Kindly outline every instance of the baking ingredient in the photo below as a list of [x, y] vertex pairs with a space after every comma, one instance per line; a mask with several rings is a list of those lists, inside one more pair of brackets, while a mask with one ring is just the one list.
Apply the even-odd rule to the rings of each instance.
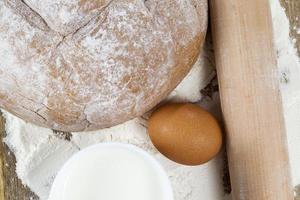
[[281, 6], [279, 0], [270, 0], [273, 18], [275, 42], [275, 46], [277, 49], [278, 60], [279, 76], [281, 83], [281, 91], [283, 103], [284, 111], [285, 123], [287, 132], [287, 136], [289, 155], [293, 185], [295, 186], [300, 184], [300, 134], [299, 132], [300, 128], [300, 60], [292, 38], [289, 37], [290, 31], [290, 24], [288, 19], [286, 16], [285, 11]]
[[220, 127], [216, 119], [208, 112], [196, 105], [180, 103], [169, 103], [159, 108], [153, 112], [149, 120], [148, 128], [148, 132], [152, 142], [157, 149], [164, 155], [175, 162], [187, 165], [197, 165], [205, 163], [212, 159], [220, 150], [222, 142], [222, 136]]
[[[41, 200], [46, 200], [54, 177], [57, 171], [68, 158], [79, 149], [94, 144], [101, 142], [113, 141], [134, 144], [149, 152], [161, 162], [169, 175], [174, 190], [175, 200], [197, 200], [201, 199], [210, 200], [220, 200], [224, 198], [222, 178], [223, 162], [222, 153], [206, 164], [195, 167], [183, 166], [170, 161], [159, 154], [152, 145], [148, 137], [145, 126], [147, 125], [146, 121], [142, 118], [138, 118], [117, 126], [107, 129], [92, 132], [78, 133], [73, 134], [70, 141], [64, 140], [64, 138], [48, 129], [34, 126], [6, 113], [6, 127], [8, 136], [5, 141], [16, 155], [17, 163], [17, 174], [24, 184], [28, 186], [39, 196]], [[300, 172], [299, 168], [300, 164], [300, 136], [299, 132], [300, 128], [300, 62], [295, 48], [289, 35], [289, 22], [285, 14], [284, 10], [280, 5], [279, 0], [270, 0], [273, 18], [275, 38], [275, 46], [277, 51], [278, 59], [279, 72], [278, 76], [281, 81], [284, 110], [287, 131], [289, 152], [291, 164], [293, 183], [295, 186], [300, 184]], [[200, 60], [185, 80], [172, 93], [170, 99], [182, 102], [197, 102], [208, 110], [220, 115], [218, 94], [213, 92], [212, 98], [206, 96], [202, 96], [199, 91], [206, 86], [209, 80], [214, 74], [211, 67], [214, 63], [212, 47], [208, 45], [202, 55]], [[225, 200], [231, 199], [227, 194]], [[33, 196], [32, 199], [37, 200]]]
[[79, 150], [77, 146], [68, 141], [63, 139], [58, 135], [54, 134], [52, 130], [35, 126], [20, 119], [8, 113], [4, 112], [4, 114], [6, 121], [6, 131], [7, 135], [4, 141], [14, 153], [17, 161], [16, 166], [16, 172], [18, 176], [22, 181], [23, 184], [28, 186], [35, 193], [39, 195], [42, 200], [48, 199], [47, 198], [49, 190], [57, 172], [69, 157]]
[[49, 200], [83, 200], [85, 199], [92, 200], [173, 200], [173, 192], [168, 177], [163, 169], [156, 160], [144, 151], [132, 145], [126, 145], [118, 143], [102, 143], [85, 149], [74, 155], [64, 166], [55, 179], [50, 195]]

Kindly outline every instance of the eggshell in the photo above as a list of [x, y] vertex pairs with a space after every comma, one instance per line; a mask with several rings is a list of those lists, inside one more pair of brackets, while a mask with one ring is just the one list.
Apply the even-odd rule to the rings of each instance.
[[197, 165], [205, 163], [212, 159], [219, 151], [222, 145], [222, 136], [221, 129], [216, 119], [208, 112], [196, 105], [179, 103], [169, 103], [154, 111], [149, 120], [148, 128], [148, 132], [155, 147], [164, 155], [168, 158], [178, 163], [188, 165]]

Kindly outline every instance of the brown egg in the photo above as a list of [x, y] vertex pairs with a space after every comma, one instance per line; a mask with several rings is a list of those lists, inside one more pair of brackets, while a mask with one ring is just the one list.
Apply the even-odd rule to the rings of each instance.
[[149, 120], [148, 132], [155, 147], [164, 155], [168, 158], [178, 163], [188, 165], [197, 165], [205, 163], [212, 159], [220, 150], [222, 143], [222, 136], [220, 127], [216, 119], [208, 112], [198, 106], [192, 104], [170, 103], [161, 107], [153, 113]]

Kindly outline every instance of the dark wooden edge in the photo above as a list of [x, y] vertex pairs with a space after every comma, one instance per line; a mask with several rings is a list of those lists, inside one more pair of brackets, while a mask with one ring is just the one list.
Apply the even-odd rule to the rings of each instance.
[[285, 9], [285, 11], [290, 22], [290, 35], [294, 40], [295, 38], [295, 47], [296, 47], [298, 51], [298, 55], [300, 55], [300, 32], [299, 34], [300, 26], [300, 0], [280, 0], [281, 4]]
[[21, 181], [18, 177], [16, 173], [16, 162], [14, 154], [12, 153], [8, 147], [3, 141], [6, 135], [5, 130], [5, 119], [2, 115], [1, 110], [0, 112], [0, 141], [1, 139], [0, 146], [0, 200], [37, 200], [39, 199], [34, 193], [30, 191], [30, 189], [24, 186]]
[[[3, 142], [1, 141], [0, 146], [0, 200], [5, 200], [4, 195], [4, 177], [4, 172], [3, 170], [5, 165], [3, 160], [5, 151], [4, 150], [3, 146]], [[0, 110], [0, 139], [2, 140], [2, 139], [4, 135], [5, 130], [5, 126], [4, 117], [3, 119], [2, 114]]]

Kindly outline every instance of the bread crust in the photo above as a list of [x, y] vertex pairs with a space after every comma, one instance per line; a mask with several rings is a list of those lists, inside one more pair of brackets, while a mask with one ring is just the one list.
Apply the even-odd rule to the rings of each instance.
[[0, 0], [0, 107], [14, 114], [27, 121], [46, 127], [62, 131], [86, 131], [109, 127], [141, 115], [152, 108], [170, 93], [186, 75], [196, 60], [204, 40], [207, 27], [207, 0], [70, 0]]

